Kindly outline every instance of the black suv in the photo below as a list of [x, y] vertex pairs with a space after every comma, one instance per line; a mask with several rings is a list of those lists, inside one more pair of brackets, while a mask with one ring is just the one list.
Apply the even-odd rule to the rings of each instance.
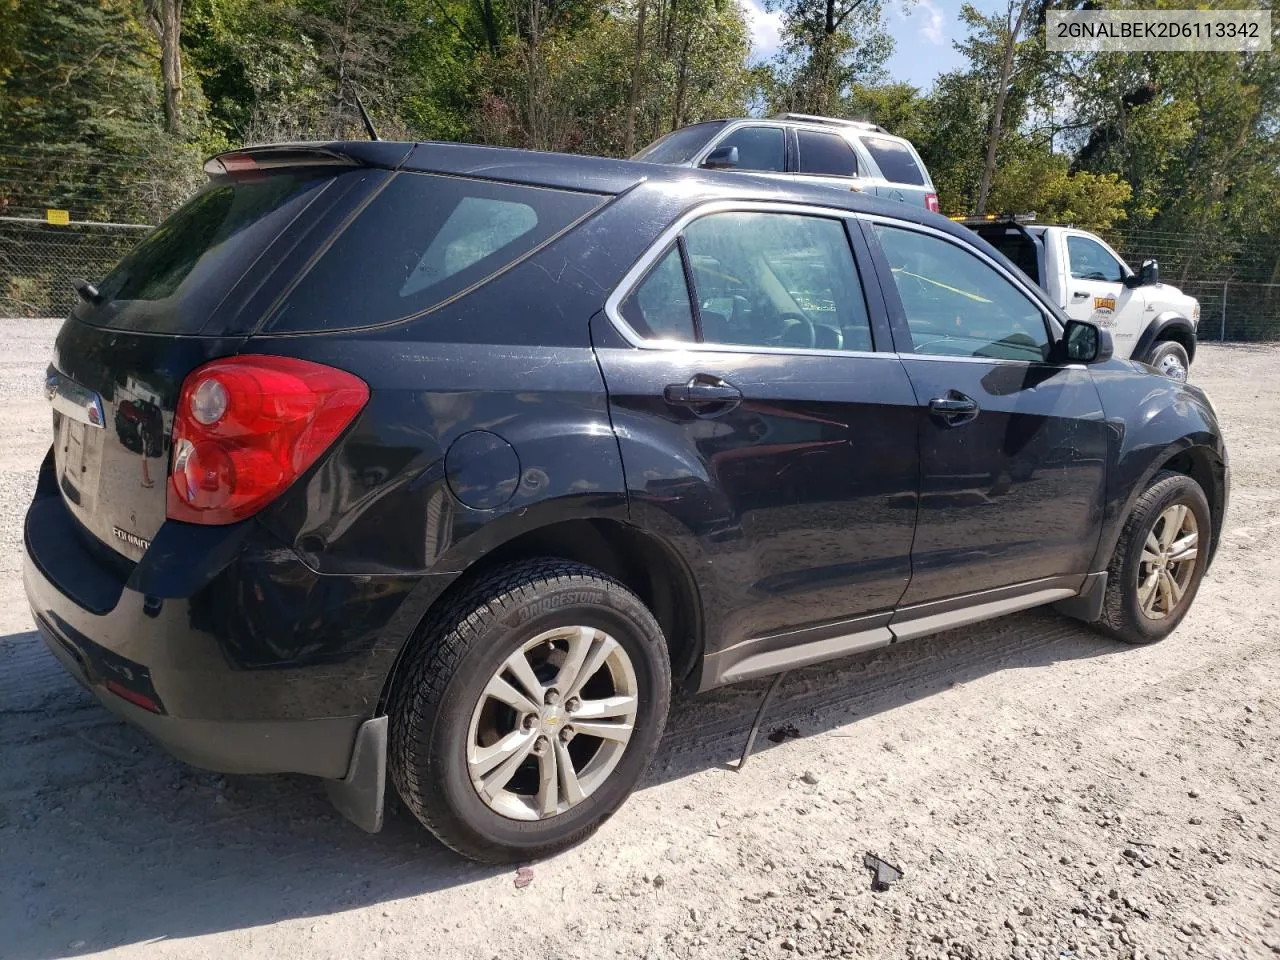
[[336, 806], [366, 830], [380, 827], [387, 773], [408, 808], [445, 843], [468, 857], [499, 862], [540, 856], [584, 837], [620, 805], [645, 769], [661, 736], [673, 684], [699, 691], [1052, 602], [1131, 644], [1160, 640], [1186, 613], [1218, 542], [1228, 491], [1226, 449], [1205, 393], [1111, 356], [1107, 332], [1066, 318], [1020, 271], [968, 229], [900, 203], [739, 175], [455, 145], [364, 142], [253, 148], [209, 161], [210, 182], [83, 298], [60, 332], [47, 382], [55, 437], [25, 523], [25, 584], [37, 624], [55, 655], [108, 706], [193, 765], [234, 773], [296, 772], [326, 778]]

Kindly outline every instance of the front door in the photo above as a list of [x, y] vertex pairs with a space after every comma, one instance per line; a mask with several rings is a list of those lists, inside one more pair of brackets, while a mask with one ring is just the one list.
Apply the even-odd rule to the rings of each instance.
[[1107, 432], [1099, 396], [1086, 367], [1049, 361], [1052, 335], [1042, 305], [1024, 290], [1021, 281], [967, 246], [937, 231], [871, 221], [865, 227], [883, 274], [895, 340], [917, 396], [921, 462], [920, 515], [912, 554], [913, 578], [901, 605], [907, 607], [999, 589], [1068, 592], [1079, 586], [1096, 548], [1103, 504]]
[[[844, 220], [837, 216], [795, 215], [751, 204], [752, 210], [710, 213], [687, 224], [633, 284], [627, 281], [592, 327], [622, 454], [634, 521], [678, 544], [698, 582], [706, 618], [709, 657], [733, 647], [735, 662], [752, 650], [771, 651], [855, 632], [869, 624], [841, 626], [839, 622], [879, 614], [881, 628], [908, 584], [918, 473], [915, 398], [901, 362], [890, 352], [874, 353], [876, 337], [889, 341], [880, 300], [869, 311]], [[716, 681], [742, 677], [727, 665]]]

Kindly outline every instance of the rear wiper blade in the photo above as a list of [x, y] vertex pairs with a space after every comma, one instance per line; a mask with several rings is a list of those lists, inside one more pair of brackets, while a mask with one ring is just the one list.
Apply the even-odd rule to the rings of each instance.
[[81, 299], [90, 304], [96, 305], [102, 303], [102, 296], [96, 286], [84, 279], [74, 279], [72, 283], [77, 293]]

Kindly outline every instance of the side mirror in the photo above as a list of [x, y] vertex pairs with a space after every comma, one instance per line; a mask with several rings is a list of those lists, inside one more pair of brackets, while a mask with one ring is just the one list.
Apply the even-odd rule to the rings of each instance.
[[712, 150], [701, 166], [708, 169], [725, 169], [737, 167], [739, 163], [739, 154], [737, 146], [721, 146]]
[[1153, 259], [1143, 260], [1138, 274], [1127, 278], [1126, 286], [1137, 287], [1160, 284], [1158, 262]]
[[1060, 357], [1066, 362], [1091, 364], [1103, 362], [1112, 358], [1114, 348], [1110, 332], [1091, 323], [1078, 320], [1069, 320], [1060, 343]]

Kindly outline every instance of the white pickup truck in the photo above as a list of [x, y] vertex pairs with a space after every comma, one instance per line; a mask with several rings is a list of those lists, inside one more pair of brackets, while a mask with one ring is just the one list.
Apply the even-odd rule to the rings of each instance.
[[1080, 229], [1036, 224], [1022, 217], [967, 219], [962, 222], [997, 249], [1037, 283], [1073, 318], [1090, 321], [1111, 331], [1117, 355], [1146, 363], [1172, 379], [1185, 380], [1196, 350], [1196, 333], [1200, 313], [1199, 302], [1172, 286], [1159, 282], [1157, 262], [1147, 259], [1136, 274], [1100, 237]]

